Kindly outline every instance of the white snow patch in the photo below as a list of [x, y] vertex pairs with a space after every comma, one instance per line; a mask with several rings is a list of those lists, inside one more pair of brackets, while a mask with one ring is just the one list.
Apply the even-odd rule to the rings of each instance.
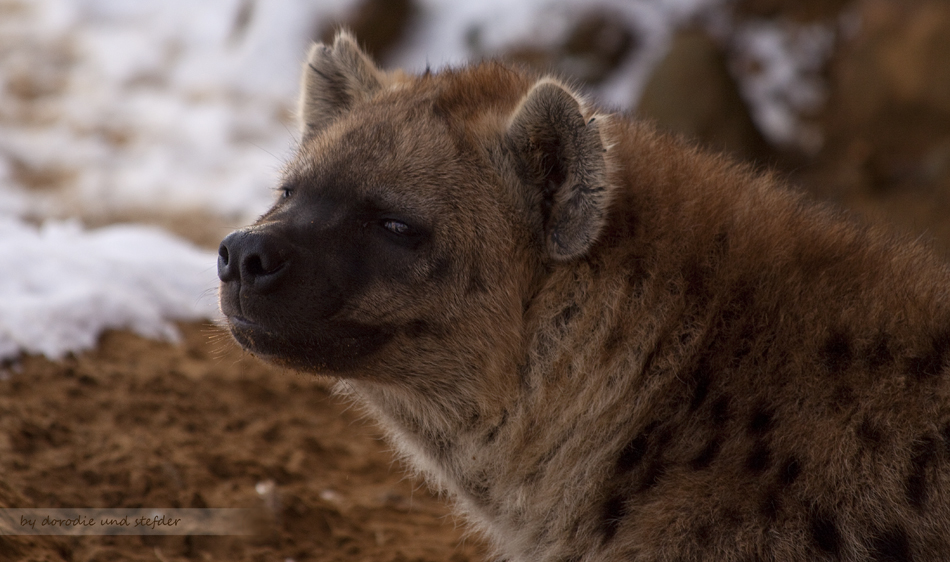
[[0, 263], [4, 263], [4, 273], [0, 278], [0, 360], [11, 360], [21, 352], [40, 354], [56, 360], [68, 353], [93, 348], [101, 331], [108, 329], [129, 329], [147, 337], [174, 340], [178, 334], [170, 320], [194, 320], [216, 316], [216, 254], [199, 249], [161, 230], [139, 225], [119, 225], [86, 231], [75, 221], [48, 222], [38, 227], [7, 217], [0, 217]]
[[[291, 122], [301, 61], [318, 23], [338, 16], [349, 1], [270, 0], [264, 1], [223, 0], [142, 2], [135, 0], [31, 0], [0, 19], [0, 90], [25, 75], [50, 85], [39, 99], [22, 100], [4, 94], [10, 119], [0, 119], [0, 154], [38, 169], [63, 169], [70, 173], [55, 201], [60, 203], [59, 214], [65, 214], [76, 205], [99, 212], [124, 209], [203, 210], [247, 222], [271, 204], [271, 187], [296, 138], [295, 126]], [[247, 26], [238, 25], [241, 11], [251, 9]], [[0, 212], [18, 212], [0, 205]]]
[[458, 65], [474, 58], [494, 56], [517, 44], [548, 48], [562, 43], [577, 18], [592, 9], [607, 11], [636, 33], [639, 48], [604, 83], [593, 89], [593, 94], [602, 102], [623, 109], [635, 107], [654, 68], [668, 52], [673, 34], [687, 25], [705, 27], [724, 42], [732, 59], [732, 68], [755, 121], [768, 139], [780, 145], [812, 151], [820, 149], [821, 135], [800, 118], [820, 108], [826, 95], [821, 72], [831, 53], [835, 38], [834, 23], [802, 25], [787, 21], [757, 20], [735, 24], [729, 12], [730, 0], [602, 0], [596, 3], [529, 0], [513, 3], [508, 0], [457, 3], [450, 0], [421, 0], [423, 16], [414, 33], [391, 59], [392, 65], [418, 72], [428, 66]]
[[508, 0], [490, 0], [460, 3], [449, 0], [420, 0], [422, 17], [414, 32], [391, 59], [394, 66], [418, 72], [428, 65], [435, 67], [463, 64], [472, 59], [496, 55], [513, 46], [525, 44], [543, 48], [554, 46], [563, 41], [578, 17], [593, 10], [604, 11], [621, 20], [637, 34], [638, 50], [606, 83], [593, 91], [605, 103], [625, 108], [635, 105], [654, 65], [668, 49], [670, 38], [676, 29], [695, 19], [722, 8], [729, 0], [602, 0], [596, 4], [578, 1], [530, 0], [515, 2]]
[[732, 65], [734, 74], [738, 77], [743, 95], [751, 107], [753, 119], [766, 137], [778, 145], [799, 148], [812, 153], [820, 149], [823, 140], [820, 131], [806, 126], [801, 117], [813, 114], [823, 106], [828, 92], [821, 73], [832, 52], [836, 37], [834, 26], [826, 24], [801, 25], [785, 21], [753, 20], [738, 26], [732, 33], [733, 58]]

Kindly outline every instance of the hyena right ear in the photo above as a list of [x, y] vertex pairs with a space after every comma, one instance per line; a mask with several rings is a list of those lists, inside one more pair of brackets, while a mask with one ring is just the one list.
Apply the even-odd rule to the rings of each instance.
[[611, 193], [607, 180], [607, 164], [597, 116], [585, 115], [582, 101], [568, 89], [552, 79], [542, 79], [528, 92], [513, 116], [508, 128], [508, 143], [520, 163], [522, 179], [527, 184], [529, 197], [538, 201], [543, 216], [545, 245], [548, 255], [557, 260], [570, 260], [583, 255], [595, 242], [605, 222]]
[[331, 47], [318, 42], [311, 47], [303, 71], [299, 104], [300, 127], [304, 141], [323, 129], [348, 110], [357, 102], [370, 97], [383, 86], [384, 75], [361, 49], [352, 35], [345, 31], [339, 31]]

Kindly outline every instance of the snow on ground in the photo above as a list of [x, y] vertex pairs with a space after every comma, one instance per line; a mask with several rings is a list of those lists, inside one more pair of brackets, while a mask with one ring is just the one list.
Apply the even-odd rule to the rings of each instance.
[[527, 43], [541, 47], [551, 47], [562, 41], [578, 18], [595, 7], [611, 14], [637, 33], [640, 47], [609, 82], [595, 92], [602, 101], [617, 107], [629, 108], [634, 105], [654, 64], [663, 56], [674, 30], [696, 19], [721, 9], [730, 0], [601, 0], [595, 3], [578, 0], [570, 2], [543, 0], [512, 2], [508, 0], [488, 0], [460, 3], [449, 0], [423, 0], [423, 19], [416, 34], [409, 39], [394, 59], [396, 66], [420, 72], [428, 63], [435, 67], [463, 63], [475, 55], [489, 56], [504, 51], [506, 47]]
[[11, 102], [0, 117], [0, 161], [30, 169], [58, 170], [67, 178], [54, 197], [43, 197], [44, 209], [57, 211], [63, 205], [97, 209], [202, 209], [228, 216], [247, 218], [265, 209], [271, 196], [267, 190], [295, 138], [290, 116], [300, 63], [314, 21], [336, 14], [333, 1], [269, 0], [255, 3], [252, 18], [242, 25], [241, 0], [165, 0], [156, 3], [133, 0], [31, 0], [14, 13], [0, 16], [0, 40], [6, 55], [0, 67], [0, 79], [7, 85], [32, 82], [41, 95], [3, 96]]
[[737, 73], [744, 98], [756, 101], [750, 104], [753, 119], [769, 140], [781, 146], [796, 147], [810, 153], [818, 152], [822, 142], [821, 134], [800, 120], [799, 115], [814, 113], [824, 104], [826, 93], [820, 75], [835, 43], [834, 30], [822, 24], [792, 25], [787, 22], [763, 21], [752, 21], [735, 30], [731, 35], [735, 55], [733, 67], [757, 68], [757, 73]]
[[[159, 232], [134, 225], [89, 231], [63, 217], [107, 215], [125, 210], [209, 213], [241, 225], [266, 209], [273, 196], [270, 188], [297, 138], [293, 114], [300, 63], [313, 34], [330, 21], [340, 21], [356, 0], [161, 0], [0, 0], [0, 264], [0, 360], [25, 351], [55, 357], [91, 346], [103, 328], [131, 328], [148, 336], [173, 337], [169, 319], [213, 316], [215, 255]], [[820, 98], [818, 86], [788, 89], [822, 62], [827, 42], [819, 32], [791, 42], [790, 31], [766, 27], [733, 31], [721, 7], [730, 0], [600, 0], [639, 35], [642, 48], [594, 94], [613, 106], [631, 107], [676, 28], [698, 18], [725, 24], [726, 33], [734, 35], [736, 52], [753, 55], [766, 70], [743, 86], [767, 134], [784, 142], [796, 142], [796, 111]], [[515, 44], [553, 45], [563, 38], [572, 20], [593, 4], [583, 1], [419, 0], [421, 18], [388, 63], [412, 70], [461, 63], [474, 56], [489, 56]], [[45, 223], [40, 229], [28, 224], [24, 216]]]
[[84, 232], [77, 221], [50, 221], [39, 228], [11, 218], [0, 218], [0, 261], [5, 267], [5, 274], [0, 276], [0, 362], [14, 358], [21, 352], [40, 354], [57, 360], [67, 353], [92, 348], [103, 329], [127, 328], [147, 337], [173, 339], [177, 334], [169, 319], [192, 320], [214, 317], [216, 309], [216, 253], [200, 250], [161, 230], [138, 225], [117, 225]]
[[601, 102], [620, 108], [634, 108], [654, 67], [666, 53], [675, 30], [688, 25], [705, 27], [722, 40], [733, 59], [736, 76], [756, 122], [768, 139], [780, 145], [813, 150], [821, 140], [798, 119], [800, 114], [814, 111], [823, 101], [824, 89], [819, 77], [834, 44], [835, 35], [832, 27], [822, 24], [800, 25], [785, 21], [762, 20], [734, 23], [726, 12], [731, 0], [600, 0], [596, 2], [537, 0], [514, 2], [507, 0], [488, 0], [461, 3], [450, 0], [421, 0], [423, 17], [415, 32], [392, 59], [395, 66], [419, 72], [426, 67], [461, 64], [475, 56], [491, 56], [513, 45], [528, 43], [537, 47], [550, 47], [559, 44], [570, 30], [571, 23], [593, 8], [604, 10], [638, 35], [639, 48], [611, 78], [593, 92]]

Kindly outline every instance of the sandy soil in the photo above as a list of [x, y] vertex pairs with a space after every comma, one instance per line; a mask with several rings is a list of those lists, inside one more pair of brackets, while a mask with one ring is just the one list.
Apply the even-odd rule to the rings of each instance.
[[341, 398], [332, 396], [327, 382], [272, 368], [237, 349], [224, 332], [210, 325], [186, 324], [181, 345], [149, 341], [124, 332], [107, 333], [96, 350], [58, 363], [30, 356], [16, 371], [1, 371], [0, 394], [0, 506], [9, 507], [238, 507], [255, 509], [263, 518], [251, 536], [0, 537], [0, 560], [119, 561], [227, 560], [272, 561], [479, 561], [485, 557], [480, 541], [464, 536], [462, 523], [449, 514], [448, 504], [430, 494], [418, 479], [408, 477], [374, 426]]

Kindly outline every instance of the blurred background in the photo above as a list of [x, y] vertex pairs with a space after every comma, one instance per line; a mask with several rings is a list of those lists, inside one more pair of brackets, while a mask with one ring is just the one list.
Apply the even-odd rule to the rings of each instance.
[[228, 228], [248, 221], [268, 206], [274, 181], [297, 136], [293, 112], [300, 64], [309, 41], [329, 39], [338, 26], [348, 26], [383, 66], [422, 70], [491, 56], [515, 60], [571, 78], [607, 107], [633, 112], [708, 145], [777, 170], [803, 188], [866, 213], [884, 215], [902, 228], [932, 237], [946, 251], [950, 229], [946, 214], [950, 182], [950, 5], [942, 0], [609, 0], [594, 1], [302, 0], [226, 0], [141, 2], [134, 0], [0, 0], [0, 213], [37, 221], [78, 216], [88, 227], [130, 220], [157, 223], [210, 248]]
[[604, 106], [655, 121], [659, 126], [777, 173], [804, 191], [927, 242], [950, 257], [950, 2], [938, 0], [0, 0], [0, 507], [255, 507], [267, 516], [254, 537], [0, 538], [0, 560], [343, 560], [476, 562], [486, 558], [479, 539], [466, 537], [441, 503], [401, 471], [376, 428], [330, 398], [325, 385], [272, 370], [234, 348], [227, 335], [207, 322], [216, 317], [216, 245], [229, 230], [249, 223], [269, 206], [281, 167], [299, 138], [294, 113], [301, 62], [311, 40], [329, 40], [339, 26], [349, 27], [383, 67], [419, 71], [499, 56], [571, 79]]

